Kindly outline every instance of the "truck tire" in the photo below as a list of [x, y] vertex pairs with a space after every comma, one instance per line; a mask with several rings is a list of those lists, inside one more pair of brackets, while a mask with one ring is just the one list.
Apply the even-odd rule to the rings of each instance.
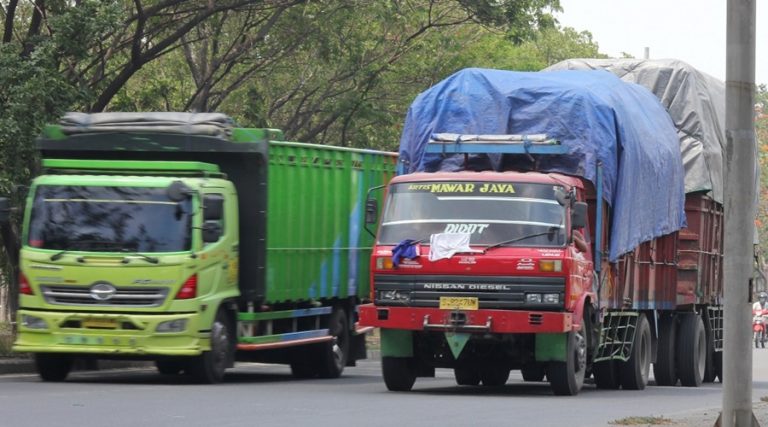
[[231, 335], [232, 328], [228, 319], [223, 310], [219, 310], [211, 327], [210, 337], [211, 349], [196, 357], [191, 360], [189, 366], [191, 375], [197, 382], [211, 384], [220, 382], [223, 378], [226, 369], [232, 357], [231, 352], [234, 336]]
[[382, 357], [382, 372], [384, 381], [388, 390], [393, 391], [410, 391], [415, 383], [416, 375], [415, 362], [413, 358], [391, 357]]
[[626, 390], [643, 390], [647, 384], [650, 370], [650, 364], [652, 357], [651, 351], [652, 347], [650, 327], [647, 319], [644, 314], [639, 314], [637, 321], [633, 343], [629, 359], [625, 362], [619, 363], [619, 375], [622, 388]]
[[457, 384], [464, 386], [475, 386], [479, 385], [481, 380], [479, 373], [476, 369], [468, 368], [454, 368], [454, 376]]
[[479, 376], [484, 386], [491, 387], [499, 387], [505, 385], [510, 375], [510, 369], [506, 367], [492, 364], [481, 368], [479, 371]]
[[704, 319], [705, 327], [706, 350], [705, 359], [705, 369], [702, 381], [704, 383], [713, 383], [717, 375], [714, 357], [714, 350], [713, 333], [708, 324], [708, 320]]
[[328, 329], [333, 338], [331, 341], [320, 345], [320, 354], [318, 358], [318, 369], [317, 373], [320, 378], [336, 378], [340, 377], [346, 364], [349, 353], [349, 348], [350, 342], [347, 315], [343, 308], [339, 307], [335, 307], [333, 312], [330, 317]]
[[531, 365], [521, 369], [521, 373], [524, 381], [529, 382], [540, 382], [544, 380], [545, 374], [545, 370], [544, 366], [538, 365]]
[[605, 360], [603, 361], [593, 363], [592, 371], [594, 376], [595, 384], [598, 389], [615, 390], [620, 387], [619, 366], [618, 361], [614, 360]]
[[567, 333], [566, 342], [566, 361], [562, 362], [549, 362], [547, 370], [547, 375], [550, 382], [550, 386], [555, 395], [577, 395], [583, 385], [586, 368], [586, 357], [587, 351], [583, 328], [579, 331], [572, 331]]
[[653, 365], [654, 378], [656, 386], [673, 386], [677, 384], [678, 376], [676, 369], [676, 356], [677, 318], [673, 313], [659, 318], [658, 333], [658, 342], [656, 360]]
[[48, 382], [60, 382], [65, 380], [71, 370], [72, 364], [72, 358], [66, 355], [47, 353], [37, 353], [34, 358], [37, 371], [42, 380]]
[[688, 387], [697, 387], [701, 385], [704, 374], [706, 362], [706, 336], [704, 326], [701, 317], [697, 314], [692, 313], [681, 316], [678, 333], [677, 348], [677, 370], [682, 385]]

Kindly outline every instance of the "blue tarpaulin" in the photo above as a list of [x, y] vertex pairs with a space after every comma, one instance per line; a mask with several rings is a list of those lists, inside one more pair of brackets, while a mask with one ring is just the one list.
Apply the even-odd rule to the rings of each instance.
[[[460, 170], [464, 166], [462, 157], [445, 158], [441, 155], [424, 155], [424, 149], [431, 136], [436, 133], [479, 134], [544, 134], [561, 142], [570, 152], [564, 156], [551, 156], [540, 163], [538, 170], [580, 176], [596, 183], [597, 161], [603, 165], [604, 197], [612, 208], [610, 260], [614, 261], [643, 242], [676, 231], [685, 226], [684, 197], [684, 173], [676, 129], [665, 109], [651, 92], [636, 84], [624, 82], [611, 73], [602, 70], [584, 71], [522, 72], [470, 68], [457, 72], [420, 94], [408, 109], [400, 144], [400, 157], [406, 172], [446, 170]], [[489, 167], [498, 168], [502, 163], [497, 159], [489, 159]]]

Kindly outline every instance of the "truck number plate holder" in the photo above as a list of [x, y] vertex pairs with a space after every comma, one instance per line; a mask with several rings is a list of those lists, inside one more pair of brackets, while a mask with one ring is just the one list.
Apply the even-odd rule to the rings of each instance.
[[439, 300], [439, 309], [458, 310], [479, 310], [479, 299], [476, 297], [461, 297], [441, 296]]

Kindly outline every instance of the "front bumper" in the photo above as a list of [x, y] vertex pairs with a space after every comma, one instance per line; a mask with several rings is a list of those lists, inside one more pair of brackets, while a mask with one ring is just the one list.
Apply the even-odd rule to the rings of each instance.
[[478, 310], [443, 310], [436, 308], [377, 306], [373, 304], [367, 304], [359, 307], [360, 325], [390, 329], [420, 331], [430, 330], [435, 331], [481, 333], [562, 333], [571, 331], [574, 327], [572, 312], [558, 312], [511, 310], [482, 309]]
[[[200, 331], [199, 313], [153, 314], [113, 314], [78, 312], [52, 312], [25, 310], [19, 310], [18, 315], [18, 334], [12, 349], [17, 352], [40, 353], [70, 353], [111, 356], [194, 356], [210, 349], [209, 331]], [[159, 323], [186, 318], [186, 326], [183, 331], [161, 333], [155, 332]], [[20, 321], [25, 314], [44, 320], [47, 326], [45, 329], [29, 328]]]

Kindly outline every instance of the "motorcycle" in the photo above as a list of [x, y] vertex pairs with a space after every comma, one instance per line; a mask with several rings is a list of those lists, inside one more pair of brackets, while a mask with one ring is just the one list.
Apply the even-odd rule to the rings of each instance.
[[753, 329], [753, 337], [755, 344], [755, 348], [765, 348], [765, 343], [767, 339], [766, 335], [766, 322], [765, 316], [768, 316], [768, 309], [753, 309], [753, 321], [752, 325]]

